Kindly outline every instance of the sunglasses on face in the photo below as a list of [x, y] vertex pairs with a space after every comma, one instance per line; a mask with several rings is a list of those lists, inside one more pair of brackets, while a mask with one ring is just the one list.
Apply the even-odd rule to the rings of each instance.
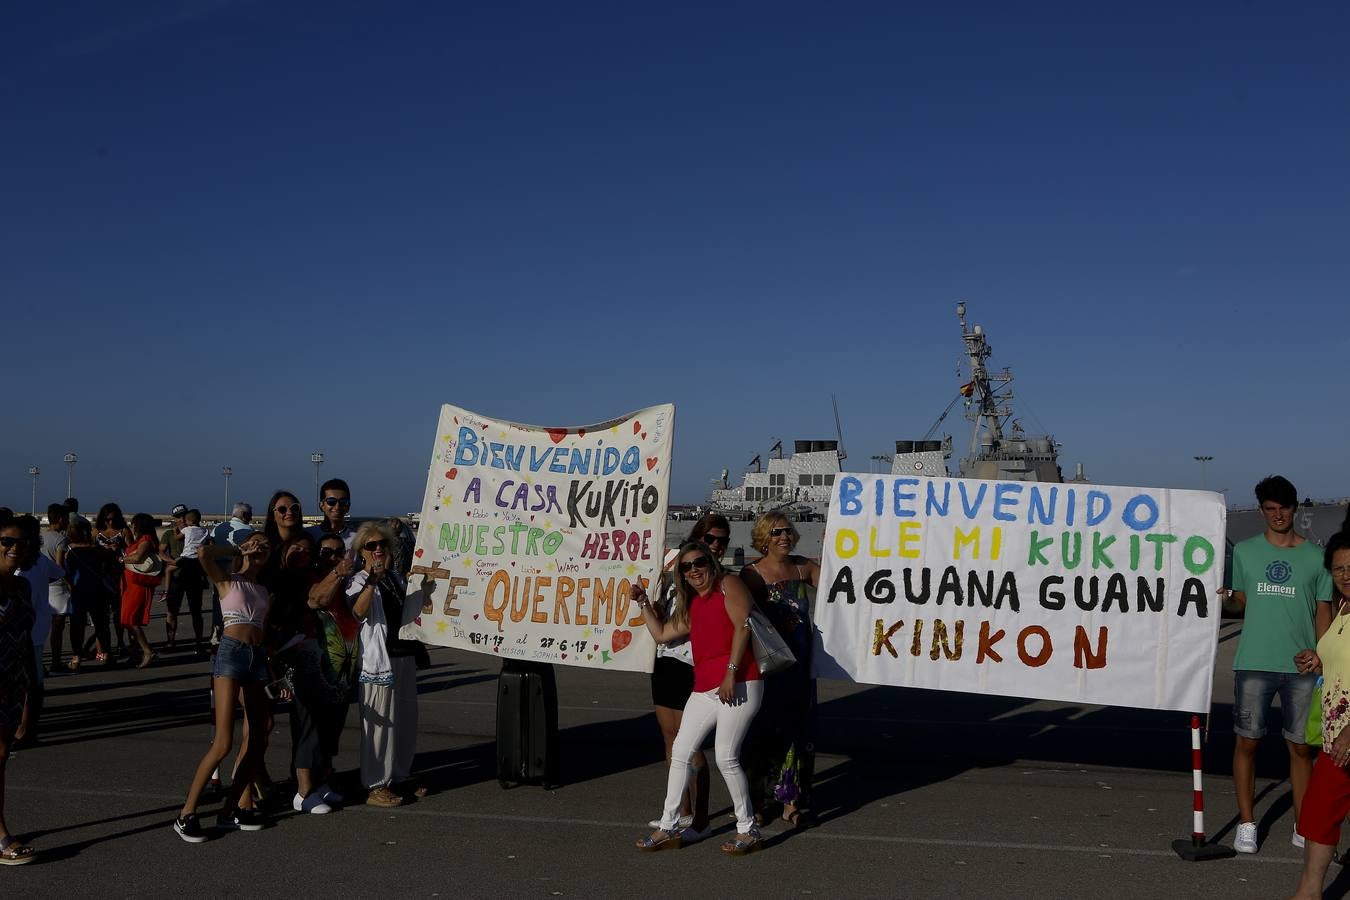
[[706, 534], [703, 539], [704, 543], [710, 546], [716, 544], [726, 546], [729, 542], [729, 536], [722, 535]]
[[710, 565], [710, 559], [706, 556], [700, 556], [690, 560], [680, 562], [678, 568], [681, 573], [687, 573], [696, 568], [701, 569], [707, 569]]
[[770, 530], [769, 535], [774, 538], [779, 537], [785, 534], [790, 534], [794, 533], [793, 528], [784, 526], [786, 527], [777, 527]]
[[330, 507], [339, 506], [345, 508], [350, 507], [351, 503], [349, 498], [330, 497], [324, 497], [322, 501], [323, 505]]
[[374, 551], [388, 548], [388, 541], [383, 539], [367, 541], [362, 547], [367, 551], [374, 552]]
[[318, 551], [319, 558], [325, 560], [340, 557], [344, 552], [341, 548], [327, 547], [321, 547]]
[[25, 543], [23, 538], [8, 536], [0, 537], [0, 547], [6, 549], [10, 549], [17, 545]]
[[299, 514], [301, 511], [301, 505], [297, 503], [288, 506], [286, 505], [279, 505], [274, 508], [275, 513], [284, 515], [291, 514]]

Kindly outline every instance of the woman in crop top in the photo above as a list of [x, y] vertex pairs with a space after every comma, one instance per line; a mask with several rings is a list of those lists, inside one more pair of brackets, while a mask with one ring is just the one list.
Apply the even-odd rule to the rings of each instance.
[[674, 576], [681, 603], [689, 612], [686, 622], [676, 618], [661, 624], [653, 610], [644, 589], [639, 585], [632, 590], [651, 635], [660, 644], [688, 635], [694, 660], [694, 687], [684, 710], [672, 751], [665, 801], [659, 827], [635, 845], [646, 851], [681, 847], [682, 837], [678, 822], [681, 800], [687, 786], [691, 756], [715, 727], [715, 758], [732, 798], [737, 820], [737, 837], [720, 848], [729, 855], [743, 855], [758, 850], [763, 845], [753, 818], [747, 780], [740, 763], [740, 747], [761, 702], [762, 687], [747, 625], [753, 602], [744, 584], [736, 576], [726, 573], [704, 543], [691, 541], [681, 544]]
[[[221, 545], [200, 548], [199, 559], [208, 578], [218, 591], [224, 627], [213, 670], [213, 692], [215, 704], [215, 730], [212, 744], [198, 765], [184, 805], [173, 828], [186, 842], [199, 843], [207, 839], [196, 815], [197, 804], [213, 773], [230, 752], [233, 743], [235, 698], [241, 697], [250, 733], [265, 734], [268, 700], [264, 691], [270, 677], [264, 642], [264, 626], [270, 607], [270, 594], [256, 579], [270, 558], [272, 547], [266, 535], [254, 532], [235, 546]], [[255, 810], [237, 807], [243, 790], [251, 785], [266, 744], [261, 741], [247, 741], [219, 817], [219, 826], [252, 831], [262, 829], [262, 815]], [[221, 566], [221, 559], [238, 554], [236, 566]]]

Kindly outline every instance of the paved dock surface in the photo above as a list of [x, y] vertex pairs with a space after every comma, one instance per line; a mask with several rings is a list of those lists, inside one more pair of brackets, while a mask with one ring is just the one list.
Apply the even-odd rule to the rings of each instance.
[[[466, 652], [435, 650], [432, 668], [420, 673], [419, 770], [433, 794], [395, 811], [355, 804], [324, 817], [283, 812], [258, 833], [221, 833], [202, 845], [187, 845], [170, 828], [208, 735], [207, 665], [172, 653], [148, 670], [122, 669], [50, 677], [42, 744], [16, 754], [9, 769], [7, 807], [10, 824], [40, 851], [37, 864], [0, 872], [5, 896], [71, 898], [94, 892], [123, 896], [260, 896], [543, 897], [788, 897], [1079, 898], [1283, 898], [1294, 887], [1302, 855], [1288, 843], [1293, 824], [1283, 748], [1272, 738], [1259, 768], [1258, 809], [1263, 845], [1258, 855], [1198, 864], [1178, 861], [1170, 842], [1190, 834], [1191, 788], [1188, 715], [821, 682], [816, 827], [794, 834], [772, 825], [765, 851], [743, 859], [725, 858], [716, 845], [733, 831], [727, 792], [714, 772], [712, 800], [719, 835], [697, 846], [648, 855], [630, 847], [659, 809], [666, 776], [646, 676], [558, 668], [564, 785], [554, 790], [499, 787], [493, 763], [496, 659]], [[1224, 623], [1206, 765], [1208, 828], [1221, 841], [1231, 843], [1235, 811], [1230, 775], [1231, 660], [1239, 623]], [[289, 732], [282, 712], [268, 755], [268, 769], [279, 779], [288, 771]], [[352, 709], [338, 767], [354, 769], [360, 744]], [[1350, 891], [1350, 875], [1333, 866], [1329, 897]]]

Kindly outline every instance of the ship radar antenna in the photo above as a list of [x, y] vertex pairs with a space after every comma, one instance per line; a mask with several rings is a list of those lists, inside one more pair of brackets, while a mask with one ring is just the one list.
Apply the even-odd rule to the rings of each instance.
[[842, 433], [842, 426], [836, 396], [832, 394], [832, 402], [838, 439], [838, 447], [837, 452], [839, 461], [843, 461], [847, 458], [847, 454]]

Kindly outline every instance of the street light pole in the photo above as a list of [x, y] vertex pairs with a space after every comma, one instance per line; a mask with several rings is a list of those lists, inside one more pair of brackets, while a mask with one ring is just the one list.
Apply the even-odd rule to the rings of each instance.
[[1202, 482], [1202, 490], [1207, 489], [1206, 470], [1206, 464], [1215, 458], [1211, 455], [1197, 455], [1193, 458], [1200, 463]]
[[78, 460], [77, 454], [73, 452], [67, 452], [63, 458], [63, 462], [66, 464], [68, 472], [66, 497], [74, 497], [73, 484], [73, 474], [75, 465]]
[[316, 503], [320, 502], [320, 469], [325, 459], [323, 451], [316, 451], [311, 454], [310, 461], [315, 467], [315, 495]]
[[232, 473], [232, 467], [227, 465], [222, 467], [222, 474], [224, 478], [225, 486], [225, 492], [224, 515], [228, 518], [231, 512], [230, 505], [230, 480]]
[[32, 500], [31, 513], [36, 516], [37, 500], [38, 480], [40, 473], [39, 467], [35, 466], [29, 466], [28, 473], [32, 479]]

